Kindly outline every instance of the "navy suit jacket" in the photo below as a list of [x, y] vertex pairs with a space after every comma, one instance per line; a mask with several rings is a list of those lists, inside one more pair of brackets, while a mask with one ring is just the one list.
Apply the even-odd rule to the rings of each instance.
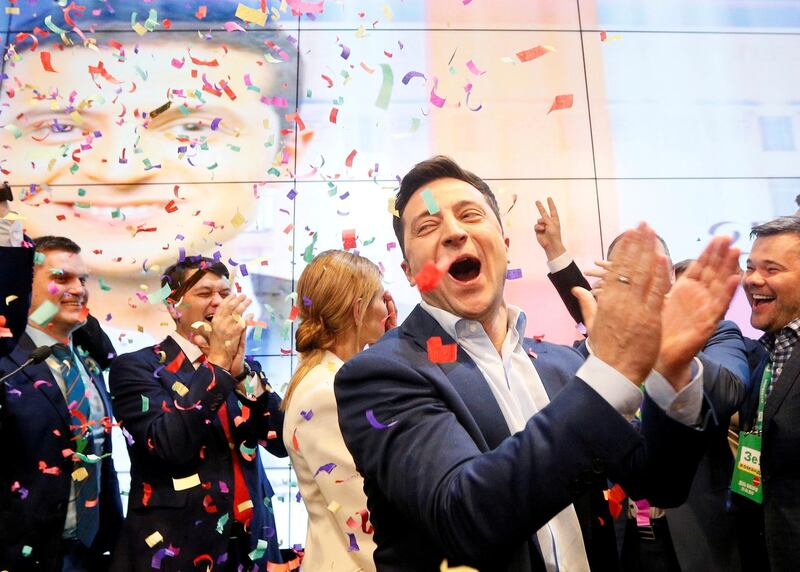
[[[111, 368], [110, 381], [116, 415], [130, 436], [128, 448], [131, 459], [131, 485], [127, 516], [116, 551], [113, 566], [114, 571], [136, 570], [151, 572], [151, 559], [158, 551], [171, 545], [181, 550], [178, 554], [163, 561], [170, 570], [195, 570], [193, 559], [206, 553], [215, 561], [228, 550], [233, 521], [233, 475], [232, 453], [239, 457], [253, 508], [249, 539], [251, 550], [256, 548], [259, 538], [268, 542], [267, 552], [256, 561], [264, 567], [267, 560], [281, 562], [271, 503], [273, 491], [266, 477], [258, 451], [258, 444], [266, 442], [267, 449], [276, 456], [288, 456], [281, 435], [283, 416], [278, 395], [269, 391], [254, 402], [238, 396], [234, 390], [237, 383], [228, 372], [215, 366], [203, 365], [195, 370], [174, 340], [169, 336], [159, 344], [117, 357]], [[229, 426], [233, 436], [233, 451], [217, 414], [223, 403], [227, 406]], [[197, 476], [198, 485], [176, 491], [174, 480]], [[144, 540], [157, 530], [164, 541], [149, 548]]]
[[575, 374], [584, 359], [571, 348], [527, 340], [525, 344], [552, 402], [529, 420], [524, 430], [512, 435], [482, 373], [461, 347], [454, 363], [436, 364], [429, 361], [426, 346], [429, 337], [438, 336], [446, 343], [455, 343], [430, 315], [418, 306], [401, 326], [386, 334], [380, 341], [345, 364], [336, 375], [335, 388], [341, 431], [364, 479], [377, 547], [374, 558], [379, 571], [438, 571], [442, 559], [487, 570], [544, 570], [533, 533], [571, 503], [576, 505], [591, 567], [602, 571], [617, 568], [611, 521], [599, 496], [608, 478], [621, 483], [631, 495], [648, 497], [665, 507], [682, 503], [705, 445], [704, 433], [673, 421], [646, 396], [644, 401], [642, 431], [638, 431]]
[[[67, 404], [47, 364], [43, 362], [29, 367], [14, 376], [0, 387], [0, 487], [0, 569], [19, 570], [60, 570], [59, 552], [67, 511], [73, 467], [71, 456], [64, 456], [62, 450], [74, 448]], [[122, 519], [119, 487], [113, 460], [110, 456], [101, 461], [100, 528], [91, 550], [97, 555], [113, 549]], [[23, 334], [19, 344], [10, 355], [0, 361], [0, 368], [10, 371], [25, 362], [35, 346], [28, 334]], [[111, 411], [110, 399], [99, 371], [86, 359], [88, 373], [103, 399], [107, 413]], [[107, 432], [102, 452], [109, 455], [112, 450], [111, 434]], [[33, 549], [29, 558], [21, 555], [25, 544]]]
[[[750, 386], [750, 370], [748, 366], [748, 356], [740, 329], [734, 322], [722, 320], [698, 356], [704, 364], [704, 392], [713, 406], [718, 418], [717, 428], [712, 431], [707, 452], [700, 464], [685, 504], [666, 512], [674, 548], [682, 569], [686, 572], [736, 572], [740, 569], [738, 548], [733, 519], [728, 509], [729, 487], [734, 461], [727, 440], [727, 430], [731, 415], [737, 411], [744, 401]], [[591, 288], [576, 264], [572, 263], [562, 270], [548, 275], [572, 317], [578, 322], [582, 321], [582, 313], [576, 298], [571, 293], [572, 287]]]

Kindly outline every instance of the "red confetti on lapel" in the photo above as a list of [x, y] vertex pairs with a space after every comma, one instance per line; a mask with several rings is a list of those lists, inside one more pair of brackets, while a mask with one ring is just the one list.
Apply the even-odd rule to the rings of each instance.
[[427, 340], [427, 348], [429, 360], [434, 363], [450, 363], [456, 361], [457, 353], [457, 343], [443, 345], [441, 337], [436, 337], [432, 337]]

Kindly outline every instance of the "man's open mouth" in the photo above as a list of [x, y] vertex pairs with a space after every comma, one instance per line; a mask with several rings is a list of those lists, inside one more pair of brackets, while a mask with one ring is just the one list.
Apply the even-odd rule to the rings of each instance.
[[481, 269], [481, 264], [480, 260], [472, 256], [467, 255], [458, 258], [449, 267], [448, 272], [452, 277], [461, 282], [468, 282], [478, 277]]
[[765, 305], [775, 300], [775, 296], [760, 294], [751, 294], [753, 302], [753, 308]]
[[205, 320], [210, 323], [213, 320], [214, 314], [208, 314], [204, 316], [204, 318]]

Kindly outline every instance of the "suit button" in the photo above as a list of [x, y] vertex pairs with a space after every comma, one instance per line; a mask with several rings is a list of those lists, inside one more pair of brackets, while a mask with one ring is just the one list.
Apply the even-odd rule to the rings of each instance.
[[601, 474], [605, 472], [605, 467], [602, 459], [598, 458], [593, 458], [591, 464], [591, 469], [593, 473], [597, 474]]

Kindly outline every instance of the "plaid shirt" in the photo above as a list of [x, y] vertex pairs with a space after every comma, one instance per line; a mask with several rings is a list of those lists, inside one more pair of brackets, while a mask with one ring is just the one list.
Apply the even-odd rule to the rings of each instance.
[[784, 366], [789, 359], [796, 343], [800, 338], [800, 316], [790, 322], [785, 326], [776, 334], [772, 334], [768, 333], [763, 336], [759, 340], [769, 353], [773, 374], [772, 383], [769, 389], [770, 392], [779, 378]]

